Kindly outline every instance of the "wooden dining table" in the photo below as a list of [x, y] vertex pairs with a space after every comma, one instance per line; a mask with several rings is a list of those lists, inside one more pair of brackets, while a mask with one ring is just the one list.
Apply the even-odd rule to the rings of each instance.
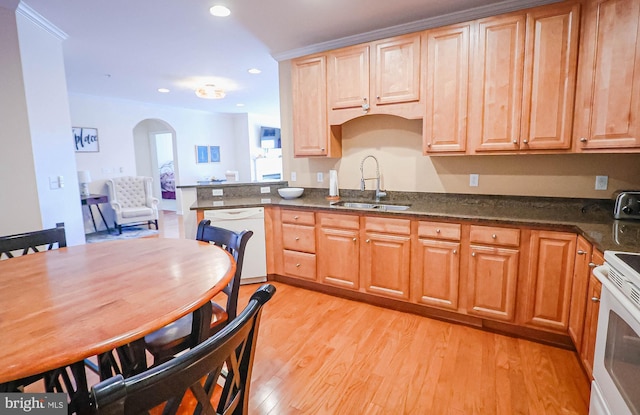
[[201, 241], [182, 239], [143, 238], [131, 240], [122, 240], [75, 246], [37, 253], [0, 261], [0, 384], [66, 366], [130, 343], [198, 309], [210, 301], [233, 277], [236, 265], [231, 254], [218, 247]]

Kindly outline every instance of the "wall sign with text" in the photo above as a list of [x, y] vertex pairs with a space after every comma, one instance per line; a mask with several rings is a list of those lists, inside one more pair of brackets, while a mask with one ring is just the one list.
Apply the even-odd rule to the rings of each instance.
[[75, 148], [75, 152], [99, 152], [98, 132], [96, 128], [74, 127], [73, 126], [72, 130], [74, 138]]

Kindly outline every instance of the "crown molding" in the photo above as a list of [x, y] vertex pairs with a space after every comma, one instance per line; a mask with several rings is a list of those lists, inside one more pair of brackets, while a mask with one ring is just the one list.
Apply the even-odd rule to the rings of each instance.
[[325, 51], [405, 34], [412, 33], [453, 24], [501, 14], [557, 2], [562, 0], [507, 0], [502, 2], [487, 5], [439, 16], [432, 17], [400, 25], [394, 26], [336, 39], [282, 52], [272, 54], [273, 58], [278, 62]]
[[50, 22], [38, 13], [32, 8], [23, 2], [20, 2], [17, 8], [16, 13], [21, 15], [25, 17], [35, 24], [59, 39], [63, 41], [67, 39], [68, 35]]

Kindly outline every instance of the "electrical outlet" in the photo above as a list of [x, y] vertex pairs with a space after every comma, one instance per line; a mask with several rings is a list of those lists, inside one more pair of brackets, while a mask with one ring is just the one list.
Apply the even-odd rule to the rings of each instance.
[[223, 189], [212, 189], [212, 196], [223, 196]]
[[595, 190], [607, 190], [608, 184], [608, 176], [596, 176], [595, 185]]
[[297, 181], [297, 176], [296, 172], [291, 172], [290, 176], [290, 180], [293, 182]]
[[322, 183], [323, 181], [323, 172], [318, 172], [317, 175], [317, 182]]
[[50, 176], [49, 179], [49, 188], [52, 190], [58, 189], [60, 188], [59, 183], [58, 176]]
[[469, 179], [469, 186], [472, 187], [478, 187], [479, 183], [479, 175], [477, 174], [470, 174]]
[[270, 193], [270, 188], [269, 186], [265, 186], [260, 188], [260, 192], [263, 194], [268, 193]]

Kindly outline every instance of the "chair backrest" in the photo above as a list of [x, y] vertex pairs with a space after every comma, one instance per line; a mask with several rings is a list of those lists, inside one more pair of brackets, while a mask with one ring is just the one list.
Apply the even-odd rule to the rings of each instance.
[[24, 255], [30, 252], [39, 252], [42, 250], [50, 250], [56, 247], [61, 248], [66, 246], [66, 237], [64, 223], [57, 223], [55, 228], [48, 229], [0, 237], [0, 259], [4, 255], [9, 258], [13, 258], [16, 255]]
[[151, 207], [152, 191], [152, 178], [141, 176], [123, 176], [121, 177], [111, 178], [106, 181], [109, 193], [110, 201], [119, 203], [122, 208], [133, 208], [143, 206]]
[[211, 220], [205, 219], [199, 223], [196, 236], [196, 240], [209, 242], [221, 247], [230, 252], [236, 262], [236, 271], [234, 277], [223, 290], [227, 296], [226, 312], [230, 320], [236, 317], [237, 313], [237, 302], [245, 250], [248, 241], [253, 234], [252, 230], [245, 230], [240, 232], [236, 232], [211, 225]]
[[[192, 405], [193, 413], [207, 413], [230, 414], [246, 414], [253, 361], [262, 307], [275, 294], [275, 287], [266, 283], [253, 294], [247, 306], [237, 318], [219, 332], [194, 348], [160, 365], [126, 379], [118, 375], [94, 385], [91, 389], [92, 405], [97, 415], [138, 414], [165, 403], [164, 414], [176, 414], [182, 402], [194, 404], [193, 399], [197, 399], [198, 405]], [[222, 386], [218, 386], [222, 370], [225, 364], [228, 371]], [[211, 396], [219, 396], [219, 401], [212, 403]], [[220, 389], [213, 394], [215, 387]]]

